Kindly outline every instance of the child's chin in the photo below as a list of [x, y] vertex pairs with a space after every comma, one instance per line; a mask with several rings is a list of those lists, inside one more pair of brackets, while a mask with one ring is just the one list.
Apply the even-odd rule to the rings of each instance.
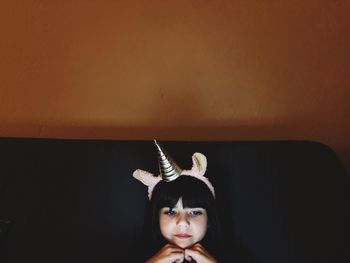
[[183, 249], [189, 248], [190, 247], [194, 245], [194, 243], [190, 242], [176, 242], [175, 245]]

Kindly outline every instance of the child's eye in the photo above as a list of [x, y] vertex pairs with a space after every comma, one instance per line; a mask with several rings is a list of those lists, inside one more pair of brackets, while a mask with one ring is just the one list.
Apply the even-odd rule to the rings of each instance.
[[175, 216], [176, 215], [176, 211], [174, 210], [168, 210], [170, 211], [166, 211], [165, 213], [170, 216]]
[[188, 213], [192, 216], [198, 216], [203, 214], [202, 211], [196, 210], [192, 210]]

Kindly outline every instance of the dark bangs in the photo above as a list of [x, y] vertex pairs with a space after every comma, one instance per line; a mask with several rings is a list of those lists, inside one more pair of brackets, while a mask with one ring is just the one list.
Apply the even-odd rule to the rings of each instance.
[[181, 176], [175, 180], [171, 182], [167, 182], [161, 181], [155, 188], [153, 194], [152, 201], [156, 210], [166, 207], [174, 208], [180, 197], [182, 197], [183, 206], [186, 208], [200, 207], [208, 210], [214, 201], [212, 194], [208, 188], [205, 183], [193, 177], [189, 176]]

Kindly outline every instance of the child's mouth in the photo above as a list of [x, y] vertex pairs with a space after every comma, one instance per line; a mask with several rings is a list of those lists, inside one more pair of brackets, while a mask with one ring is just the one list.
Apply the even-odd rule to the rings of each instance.
[[192, 236], [188, 234], [175, 234], [176, 237], [182, 239], [189, 238]]

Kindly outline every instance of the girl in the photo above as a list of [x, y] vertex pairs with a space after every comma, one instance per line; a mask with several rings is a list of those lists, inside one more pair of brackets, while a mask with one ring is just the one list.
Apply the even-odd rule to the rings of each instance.
[[206, 168], [206, 157], [198, 152], [193, 155], [193, 166], [191, 170], [182, 170], [160, 146], [156, 141], [159, 159], [160, 176], [156, 177], [149, 173], [141, 170], [135, 170], [133, 176], [148, 186], [148, 191], [150, 200], [149, 217], [149, 221], [154, 249], [148, 257], [147, 263], [170, 263], [174, 262], [179, 263], [183, 262], [212, 263], [218, 262], [220, 234], [219, 223], [215, 203], [215, 195], [214, 188], [204, 175]]

